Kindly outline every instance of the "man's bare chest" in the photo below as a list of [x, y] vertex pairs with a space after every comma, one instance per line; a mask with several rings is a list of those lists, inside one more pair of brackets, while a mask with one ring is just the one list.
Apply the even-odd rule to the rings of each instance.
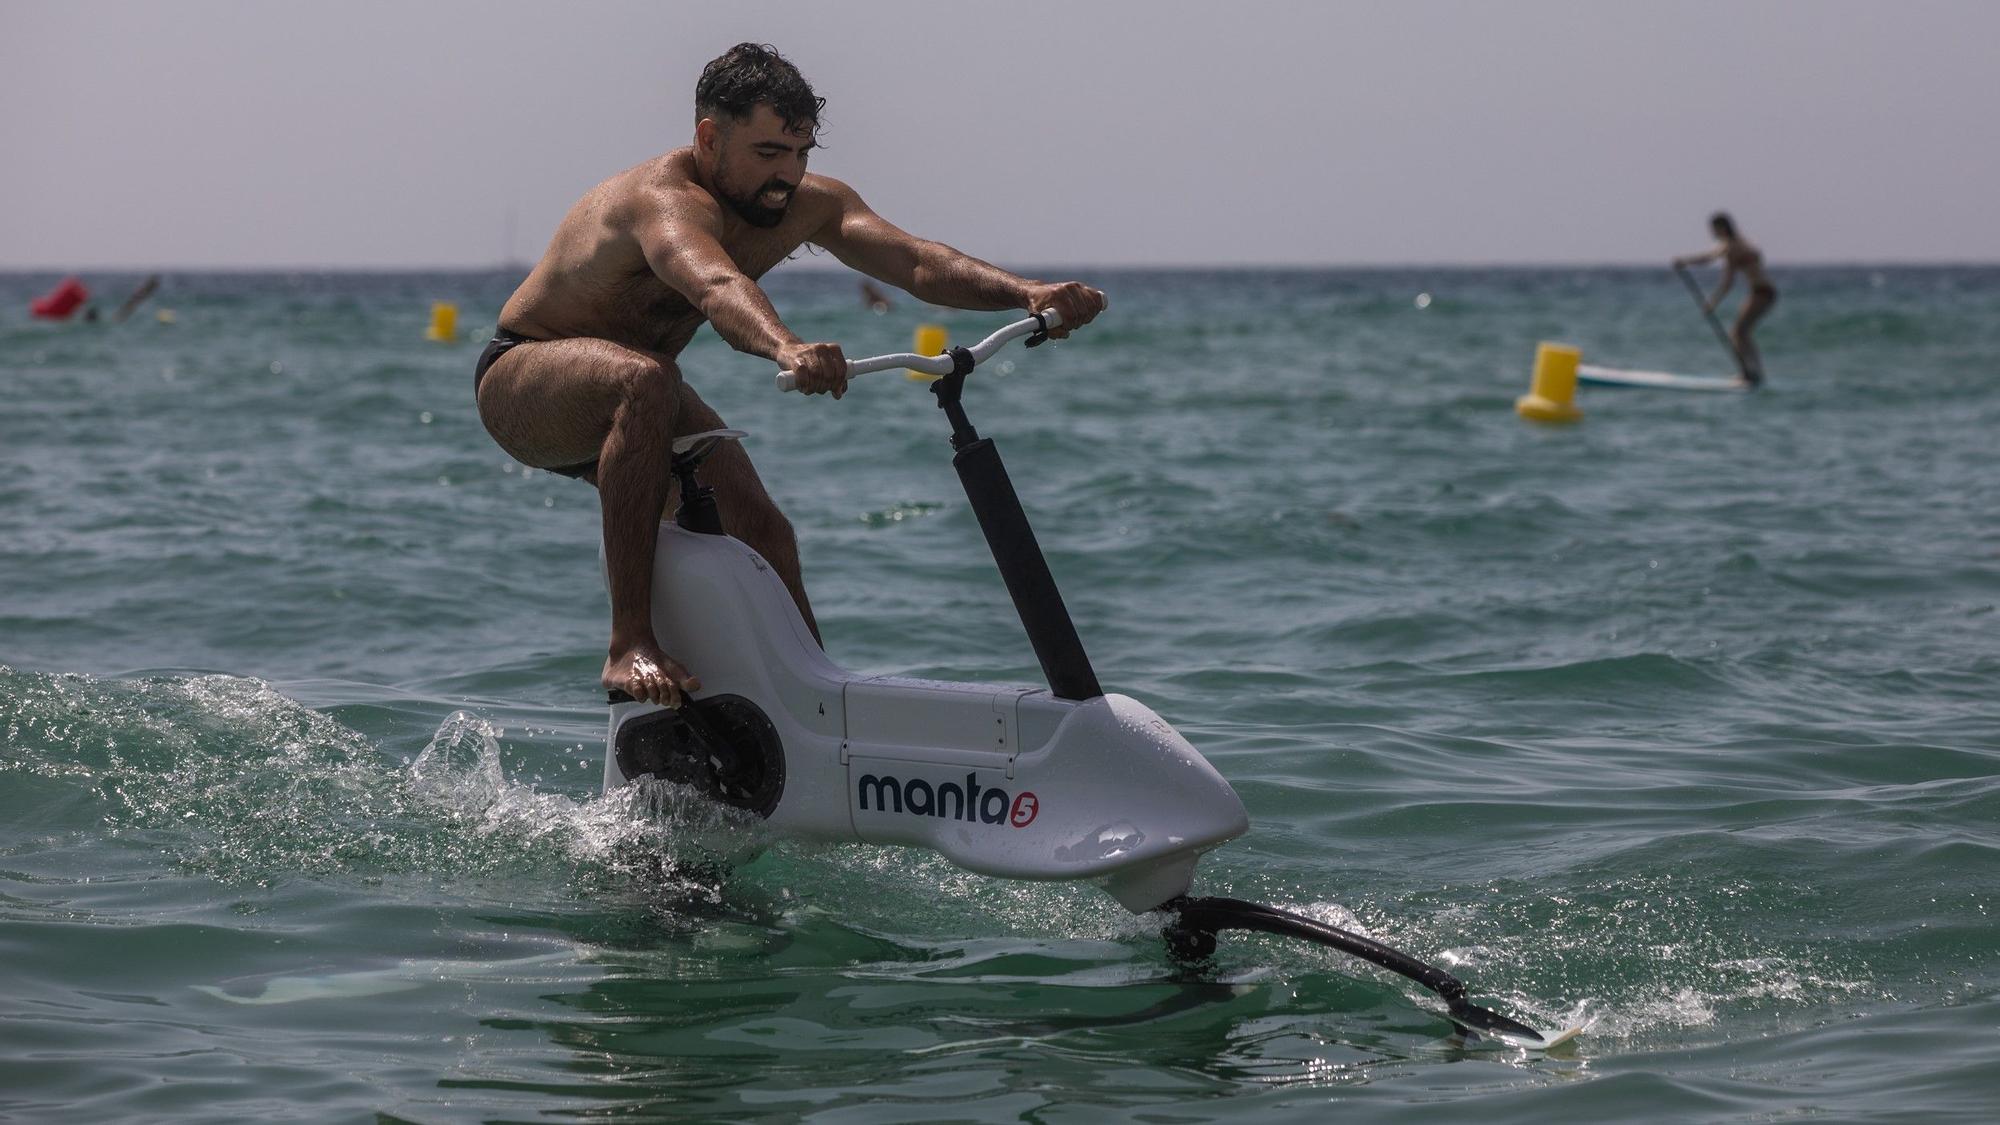
[[[654, 272], [642, 258], [631, 267], [603, 280], [586, 301], [597, 310], [594, 318], [602, 323], [595, 333], [661, 351], [676, 352], [706, 318], [697, 305]], [[798, 249], [802, 241], [771, 237], [769, 232], [757, 231], [759, 237], [725, 241], [722, 247], [732, 263], [746, 278], [757, 281]]]
[[723, 247], [731, 260], [746, 277], [756, 281], [798, 251], [805, 239], [798, 237], [776, 237], [774, 232], [758, 231], [743, 238], [725, 241]]

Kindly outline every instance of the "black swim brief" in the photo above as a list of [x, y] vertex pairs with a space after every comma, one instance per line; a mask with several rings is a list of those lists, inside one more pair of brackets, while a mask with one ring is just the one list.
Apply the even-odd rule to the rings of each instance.
[[[526, 337], [502, 328], [496, 328], [495, 335], [480, 355], [475, 366], [474, 392], [476, 398], [480, 384], [491, 366], [509, 350], [524, 343], [537, 342], [534, 338]], [[597, 459], [586, 462], [560, 467], [535, 466], [556, 474], [594, 482]]]
[[474, 386], [475, 396], [484, 377], [492, 365], [509, 350], [521, 344], [537, 341], [501, 328], [496, 328], [495, 335], [480, 355], [476, 363]]

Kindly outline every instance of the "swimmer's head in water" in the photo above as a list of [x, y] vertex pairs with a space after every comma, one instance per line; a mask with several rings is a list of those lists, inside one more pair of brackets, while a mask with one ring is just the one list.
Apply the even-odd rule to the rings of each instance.
[[1736, 229], [1730, 215], [1723, 211], [1717, 211], [1710, 218], [1710, 226], [1713, 233], [1719, 238], [1736, 238]]
[[798, 70], [769, 46], [743, 42], [708, 64], [696, 86], [697, 145], [702, 155], [715, 161], [709, 173], [717, 195], [741, 218], [757, 227], [773, 227], [782, 221], [804, 172], [807, 152], [814, 146], [824, 99], [817, 97]]

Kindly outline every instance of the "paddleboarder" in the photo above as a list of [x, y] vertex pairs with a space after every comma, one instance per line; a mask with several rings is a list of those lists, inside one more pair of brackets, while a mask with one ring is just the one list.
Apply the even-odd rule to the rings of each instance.
[[1761, 250], [1741, 235], [1728, 212], [1717, 211], [1710, 217], [1710, 230], [1718, 241], [1715, 247], [1704, 253], [1673, 259], [1674, 269], [1683, 271], [1692, 266], [1720, 261], [1724, 270], [1714, 293], [1704, 300], [1704, 311], [1712, 316], [1740, 272], [1745, 278], [1749, 291], [1728, 334], [1728, 340], [1737, 356], [1744, 379], [1753, 386], [1762, 384], [1764, 376], [1760, 355], [1753, 338], [1754, 327], [1777, 302], [1778, 292], [1766, 271]]

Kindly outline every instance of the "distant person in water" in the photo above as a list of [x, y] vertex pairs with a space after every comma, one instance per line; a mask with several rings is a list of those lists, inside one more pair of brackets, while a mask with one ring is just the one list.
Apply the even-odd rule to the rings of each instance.
[[113, 323], [121, 323], [127, 319], [135, 309], [157, 290], [160, 283], [160, 275], [155, 274], [149, 276], [126, 300], [112, 316]]
[[1757, 247], [1739, 234], [1731, 217], [1725, 212], [1718, 211], [1710, 218], [1710, 228], [1719, 243], [1707, 252], [1673, 260], [1676, 269], [1721, 260], [1723, 270], [1719, 285], [1705, 303], [1706, 310], [1713, 313], [1732, 285], [1739, 271], [1745, 277], [1749, 292], [1730, 331], [1730, 339], [1740, 359], [1743, 377], [1753, 386], [1763, 383], [1764, 373], [1753, 335], [1753, 328], [1777, 302], [1778, 292], [1765, 270], [1763, 255]]
[[893, 307], [888, 297], [871, 282], [862, 281], [861, 288], [864, 305], [877, 314], [884, 314], [890, 311]]

